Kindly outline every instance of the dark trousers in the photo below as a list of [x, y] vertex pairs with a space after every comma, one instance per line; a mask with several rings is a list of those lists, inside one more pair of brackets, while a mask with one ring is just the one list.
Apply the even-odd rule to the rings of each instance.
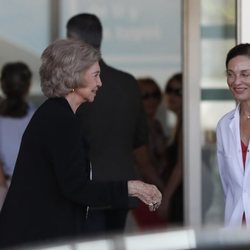
[[116, 233], [123, 233], [126, 225], [126, 221], [128, 213], [128, 210], [91, 210], [90, 208], [86, 222], [84, 227], [87, 235], [107, 234]]

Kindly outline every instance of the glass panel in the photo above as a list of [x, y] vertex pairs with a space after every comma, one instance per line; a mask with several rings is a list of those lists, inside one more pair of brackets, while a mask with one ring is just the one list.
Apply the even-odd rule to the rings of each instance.
[[147, 76], [151, 76], [163, 87], [167, 79], [171, 74], [181, 70], [181, 0], [175, 1], [157, 0], [153, 5], [151, 0], [144, 0], [142, 5], [141, 0], [128, 0], [124, 1], [108, 0], [73, 0], [75, 1], [61, 0], [61, 13], [60, 36], [65, 38], [65, 28], [67, 20], [72, 16], [78, 13], [85, 12], [94, 13], [100, 18], [104, 28], [104, 35], [102, 45], [102, 50], [103, 58], [110, 64], [122, 70], [128, 71], [136, 77]]
[[201, 84], [202, 92], [201, 113], [202, 143], [202, 188], [202, 216], [204, 225], [208, 225], [223, 224], [224, 205], [223, 202], [224, 200], [219, 177], [218, 172], [216, 154], [216, 140], [215, 131], [218, 120], [227, 112], [235, 107], [235, 103], [230, 94], [227, 88], [225, 73], [225, 58], [228, 50], [235, 45], [236, 29], [236, 10], [235, 12], [236, 1], [232, 0], [201, 0], [201, 31], [202, 37], [201, 41], [202, 75]]
[[[75, 1], [61, 0], [61, 11], [60, 36], [65, 38], [65, 27], [68, 19], [75, 14], [83, 12], [95, 13], [100, 19], [102, 23], [104, 33], [102, 47], [102, 52], [104, 60], [109, 64], [117, 68], [128, 72], [132, 74], [137, 78], [142, 77], [150, 77], [154, 78], [163, 91], [165, 86], [167, 79], [175, 73], [181, 71], [181, 4], [181, 0], [176, 1], [168, 0], [156, 0], [154, 3], [150, 0], [126, 0], [122, 1], [112, 0], [73, 0]], [[163, 101], [158, 111], [157, 117], [162, 123], [165, 134], [170, 135], [170, 130], [176, 123], [175, 114], [166, 111], [165, 101], [163, 97]], [[128, 229], [131, 230], [131, 225], [134, 221], [132, 215], [131, 222]], [[138, 225], [135, 225], [136, 230]], [[159, 146], [157, 145], [157, 151]]]
[[[69, 0], [18, 0], [2, 1], [0, 11], [0, 46], [1, 50], [0, 67], [2, 68], [3, 64], [13, 61], [24, 61], [29, 65], [33, 73], [33, 81], [31, 92], [32, 97], [38, 106], [43, 98], [41, 93], [39, 76], [40, 58], [42, 52], [51, 40], [51, 30], [60, 30], [60, 37], [65, 37], [65, 26], [69, 17], [77, 13], [84, 12], [91, 12], [96, 13], [100, 17], [104, 27], [104, 39], [102, 48], [102, 52], [105, 60], [113, 66], [131, 73], [136, 77], [140, 77], [149, 76], [154, 78], [162, 89], [165, 87], [166, 81], [173, 73], [181, 71], [181, 0], [176, 1], [168, 0], [157, 0], [153, 2], [150, 0], [144, 0], [143, 5], [141, 0]], [[166, 121], [166, 108], [163, 104], [159, 111], [159, 118], [162, 122], [163, 127], [167, 130], [166, 122], [171, 121], [171, 126], [176, 122], [173, 116]], [[55, 17], [60, 16], [59, 21]], [[55, 9], [50, 9], [53, 5]]]

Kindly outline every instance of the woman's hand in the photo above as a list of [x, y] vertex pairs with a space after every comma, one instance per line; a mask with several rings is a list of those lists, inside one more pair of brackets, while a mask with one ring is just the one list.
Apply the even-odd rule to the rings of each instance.
[[141, 181], [137, 180], [129, 181], [128, 182], [128, 192], [129, 196], [137, 197], [138, 198], [143, 202], [149, 206], [149, 209], [150, 211], [154, 211], [160, 206], [162, 198], [162, 194], [161, 193], [155, 185], [145, 183]]

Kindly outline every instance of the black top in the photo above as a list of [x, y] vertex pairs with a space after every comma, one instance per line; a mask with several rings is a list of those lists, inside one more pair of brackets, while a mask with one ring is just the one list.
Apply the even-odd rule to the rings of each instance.
[[93, 178], [97, 180], [126, 180], [135, 178], [135, 172], [133, 154], [134, 149], [148, 142], [147, 125], [146, 117], [144, 112], [139, 89], [137, 82], [134, 77], [126, 73], [110, 67], [102, 61], [100, 62], [102, 86], [98, 91], [94, 102], [82, 105], [77, 112], [82, 125], [82, 129], [88, 141], [90, 149], [90, 157], [93, 168]]
[[81, 135], [82, 130], [76, 117], [70, 107], [66, 99], [62, 98], [54, 98], [46, 100], [36, 112], [32, 118], [24, 133], [10, 188], [0, 214], [0, 246], [6, 246], [29, 242], [40, 241], [65, 237], [77, 236], [83, 232], [82, 228], [86, 214], [86, 206], [109, 206], [112, 208], [123, 208], [128, 206], [128, 191], [126, 182], [110, 182], [103, 183], [99, 182], [89, 181], [89, 162], [87, 156], [87, 147], [84, 139]]

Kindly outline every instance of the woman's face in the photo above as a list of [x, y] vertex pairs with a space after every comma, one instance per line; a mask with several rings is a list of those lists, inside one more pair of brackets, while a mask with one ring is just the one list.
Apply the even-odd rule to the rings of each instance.
[[165, 96], [166, 96], [166, 103], [168, 108], [172, 111], [176, 113], [180, 112], [180, 111], [182, 107], [182, 85], [179, 81], [173, 80], [168, 84]]
[[227, 81], [229, 88], [233, 95], [236, 100], [241, 101], [249, 101], [250, 99], [250, 57], [246, 56], [241, 56], [241, 55], [233, 58], [228, 62], [227, 69]]
[[75, 91], [75, 92], [82, 100], [82, 102], [93, 102], [96, 95], [96, 93], [99, 87], [103, 86], [102, 85], [100, 77], [100, 67], [98, 62], [97, 62], [94, 64], [87, 70], [83, 73], [82, 74], [82, 85], [84, 85], [84, 87], [77, 88]]
[[141, 94], [143, 102], [144, 109], [147, 116], [149, 117], [153, 117], [155, 116], [160, 103], [161, 96], [158, 90], [155, 86], [148, 84], [144, 84], [146, 85], [141, 86]]

